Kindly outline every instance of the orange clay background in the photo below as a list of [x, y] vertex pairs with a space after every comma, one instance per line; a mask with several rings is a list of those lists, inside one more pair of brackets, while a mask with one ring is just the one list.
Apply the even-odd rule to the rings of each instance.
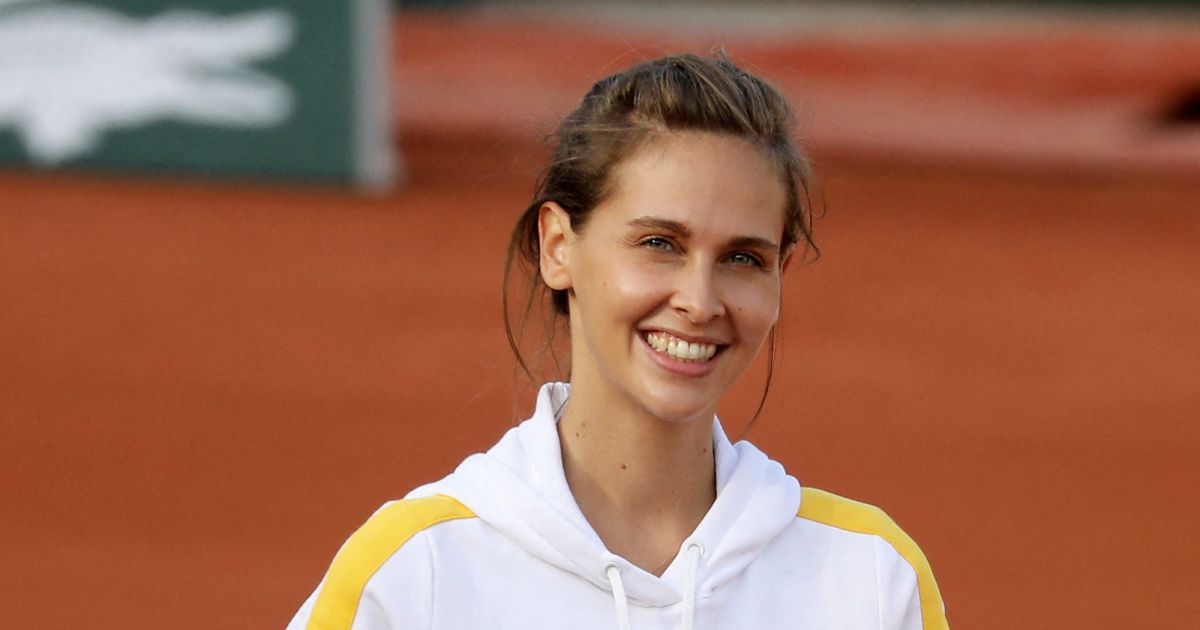
[[[516, 377], [500, 323], [500, 269], [509, 226], [527, 201], [542, 150], [539, 138], [597, 78], [645, 56], [724, 43], [731, 55], [781, 84], [800, 105], [803, 137], [815, 156], [828, 212], [817, 228], [824, 258], [788, 272], [778, 371], [766, 410], [748, 435], [806, 483], [881, 505], [920, 542], [935, 570], [955, 629], [1186, 627], [1200, 616], [1200, 463], [1200, 136], [1195, 125], [1155, 122], [1174, 94], [1200, 80], [1200, 30], [1195, 22], [1058, 20], [860, 30], [840, 24], [761, 34], [639, 25], [637, 29], [484, 12], [404, 15], [395, 25], [398, 138], [409, 169], [406, 187], [369, 197], [332, 188], [6, 171], [0, 181], [0, 628], [280, 628], [313, 588], [341, 542], [381, 503], [448, 472], [466, 454], [486, 447], [531, 406], [530, 387]], [[761, 364], [722, 409], [731, 434], [742, 431], [761, 387]]]

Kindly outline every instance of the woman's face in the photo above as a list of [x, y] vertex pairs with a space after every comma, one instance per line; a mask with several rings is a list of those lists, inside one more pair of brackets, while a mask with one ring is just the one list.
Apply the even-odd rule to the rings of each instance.
[[[786, 194], [777, 170], [761, 151], [743, 139], [709, 133], [675, 133], [644, 146], [613, 169], [614, 192], [595, 209], [580, 234], [566, 230], [557, 251], [551, 242], [549, 274], [543, 257], [543, 275], [554, 288], [569, 288], [573, 386], [638, 407], [665, 421], [679, 422], [712, 417], [722, 394], [744, 373], [762, 346], [780, 311], [781, 242]], [[547, 211], [566, 221], [561, 210], [543, 210], [544, 253]], [[555, 267], [554, 254], [561, 254], [561, 266]]]

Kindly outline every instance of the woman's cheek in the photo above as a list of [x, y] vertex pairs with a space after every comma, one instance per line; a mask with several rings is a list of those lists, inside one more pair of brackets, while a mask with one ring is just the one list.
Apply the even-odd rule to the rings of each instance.
[[661, 265], [632, 264], [620, 265], [608, 279], [608, 288], [610, 295], [622, 300], [630, 309], [641, 311], [654, 307], [657, 302], [663, 301], [670, 295], [671, 273]]
[[735, 323], [743, 335], [765, 336], [770, 327], [776, 322], [779, 310], [779, 295], [777, 286], [770, 282], [748, 282], [735, 280], [730, 282], [725, 291], [726, 308], [737, 315]]

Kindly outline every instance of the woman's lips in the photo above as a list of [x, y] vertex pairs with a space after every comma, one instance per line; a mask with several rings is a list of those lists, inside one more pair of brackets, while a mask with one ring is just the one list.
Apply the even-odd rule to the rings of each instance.
[[673, 374], [690, 377], [701, 377], [710, 373], [715, 369], [720, 353], [726, 346], [720, 345], [691, 343], [665, 332], [659, 331], [648, 331], [638, 335], [650, 357], [658, 366]]

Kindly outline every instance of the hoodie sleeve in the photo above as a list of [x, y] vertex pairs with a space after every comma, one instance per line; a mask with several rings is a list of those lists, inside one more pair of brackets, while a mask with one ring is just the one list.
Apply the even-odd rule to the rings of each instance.
[[304, 603], [288, 625], [286, 630], [387, 630], [429, 628], [432, 609], [432, 571], [427, 537], [417, 534], [386, 560], [380, 568], [360, 585], [350, 576], [338, 575], [337, 559], [317, 588]]
[[301, 607], [288, 626], [288, 630], [374, 630], [417, 629], [430, 627], [433, 603], [433, 565], [426, 528], [441, 522], [474, 516], [471, 512], [455, 500], [442, 496], [391, 502], [378, 511], [344, 543], [317, 589]]
[[881, 630], [948, 630], [943, 604], [936, 583], [923, 555], [912, 545], [916, 555], [910, 552], [907, 559], [890, 541], [880, 537], [875, 537], [876, 575]]
[[883, 511], [877, 507], [813, 488], [803, 488], [799, 517], [851, 532], [872, 536], [876, 563], [876, 591], [878, 595], [879, 626], [881, 630], [949, 630], [939, 589], [925, 555], [913, 540]]

